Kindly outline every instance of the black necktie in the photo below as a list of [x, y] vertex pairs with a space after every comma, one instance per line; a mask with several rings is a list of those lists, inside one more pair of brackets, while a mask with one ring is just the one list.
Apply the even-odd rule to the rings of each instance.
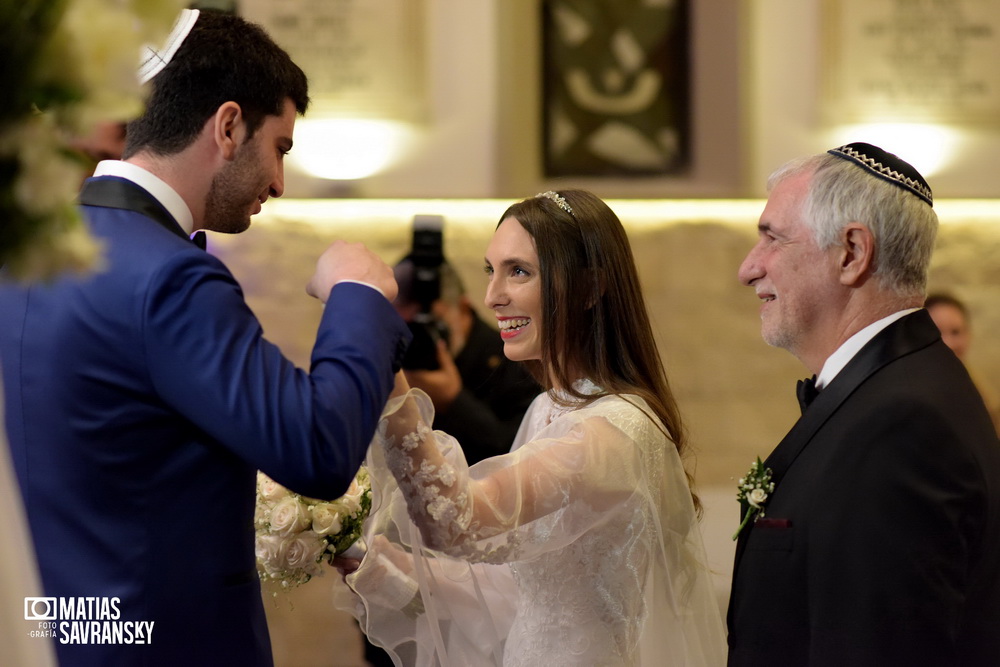
[[819, 393], [815, 385], [815, 376], [797, 382], [796, 393], [800, 406], [802, 412], [804, 413], [806, 409], [813, 401]]
[[206, 235], [204, 231], [196, 231], [191, 237], [192, 242], [197, 246], [205, 251], [207, 243], [207, 239]]

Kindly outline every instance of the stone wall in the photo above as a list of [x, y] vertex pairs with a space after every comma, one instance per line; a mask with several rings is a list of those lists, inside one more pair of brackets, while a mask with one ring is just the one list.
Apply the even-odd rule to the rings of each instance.
[[[806, 370], [787, 352], [770, 348], [760, 340], [757, 299], [736, 278], [737, 268], [756, 238], [756, 221], [764, 202], [755, 200], [697, 201], [686, 200], [638, 201], [610, 201], [627, 228], [669, 376], [687, 420], [691, 443], [697, 456], [698, 484], [715, 485], [740, 476], [757, 454], [765, 456], [795, 421], [798, 411], [793, 392], [795, 382]], [[249, 304], [263, 323], [266, 335], [305, 368], [322, 305], [305, 295], [304, 288], [324, 247], [335, 238], [363, 241], [391, 264], [408, 251], [410, 243], [410, 221], [417, 212], [445, 214], [445, 253], [464, 279], [477, 307], [486, 289], [482, 257], [499, 215], [510, 202], [493, 200], [292, 200], [270, 204], [248, 232], [237, 236], [212, 235], [208, 247], [228, 264], [243, 287]], [[974, 336], [970, 363], [982, 378], [1000, 380], [1000, 291], [1000, 202], [943, 201], [937, 204], [942, 223], [931, 272], [930, 289], [951, 291], [968, 303], [973, 315]]]

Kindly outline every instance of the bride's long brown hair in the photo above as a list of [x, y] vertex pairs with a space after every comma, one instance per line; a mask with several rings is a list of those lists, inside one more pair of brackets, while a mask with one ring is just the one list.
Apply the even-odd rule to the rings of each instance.
[[[527, 367], [545, 389], [558, 386], [579, 401], [590, 401], [607, 394], [634, 394], [644, 399], [683, 458], [687, 442], [682, 420], [656, 345], [628, 239], [619, 218], [600, 198], [584, 190], [562, 190], [557, 193], [573, 211], [565, 211], [553, 197], [537, 196], [510, 206], [499, 219], [515, 218], [534, 240], [540, 267], [543, 327], [541, 360], [526, 362]], [[573, 381], [581, 377], [591, 379], [603, 393], [587, 396], [573, 389]], [[696, 495], [692, 492], [696, 507], [701, 508]]]

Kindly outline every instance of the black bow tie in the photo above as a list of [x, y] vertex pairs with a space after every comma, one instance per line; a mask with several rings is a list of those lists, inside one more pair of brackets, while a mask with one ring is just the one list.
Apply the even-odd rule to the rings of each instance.
[[204, 231], [196, 231], [191, 237], [192, 242], [197, 246], [205, 251], [207, 243], [207, 239], [206, 235]]
[[800, 406], [802, 412], [804, 413], [806, 409], [813, 401], [819, 393], [815, 385], [815, 376], [797, 382], [796, 393]]

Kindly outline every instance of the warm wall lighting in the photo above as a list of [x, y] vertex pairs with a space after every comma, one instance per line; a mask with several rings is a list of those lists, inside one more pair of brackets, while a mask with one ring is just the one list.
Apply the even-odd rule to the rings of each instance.
[[[255, 226], [289, 220], [304, 222], [318, 228], [342, 229], [346, 226], [355, 225], [364, 230], [369, 237], [382, 233], [398, 237], [402, 228], [406, 239], [414, 214], [439, 214], [444, 216], [446, 235], [454, 234], [459, 230], [479, 234], [491, 234], [501, 215], [518, 198], [504, 199], [286, 199], [269, 199], [261, 214], [254, 218]], [[618, 216], [627, 230], [639, 229], [648, 230], [676, 224], [696, 224], [700, 222], [720, 222], [741, 224], [752, 234], [765, 202], [759, 199], [707, 200], [681, 199], [644, 200], [636, 199], [607, 199], [607, 203]]]
[[868, 142], [897, 155], [914, 166], [924, 177], [928, 177], [949, 165], [956, 157], [960, 136], [956, 130], [938, 125], [909, 123], [903, 124], [882, 123], [846, 126], [836, 131], [834, 143], [843, 144], [854, 142]]
[[[292, 221], [306, 224], [326, 234], [335, 234], [343, 238], [363, 240], [371, 246], [391, 247], [390, 256], [404, 251], [398, 247], [411, 239], [413, 216], [419, 214], [439, 214], [445, 217], [446, 246], [461, 248], [474, 255], [482, 253], [500, 216], [515, 199], [269, 199], [261, 213], [254, 217], [255, 227]], [[764, 199], [714, 200], [673, 199], [652, 200], [610, 199], [606, 201], [629, 232], [665, 229], [675, 225], [706, 224], [734, 225], [746, 231], [748, 243], [752, 243], [757, 221], [765, 204]], [[945, 199], [934, 202], [942, 224], [977, 223], [1000, 220], [1000, 199], [980, 200]], [[220, 235], [217, 244], [225, 243], [224, 235]]]
[[357, 180], [377, 174], [398, 161], [406, 151], [413, 137], [413, 130], [410, 125], [395, 121], [360, 119], [303, 119], [296, 123], [294, 147], [289, 156], [289, 160], [302, 171], [319, 178], [337, 180]]

